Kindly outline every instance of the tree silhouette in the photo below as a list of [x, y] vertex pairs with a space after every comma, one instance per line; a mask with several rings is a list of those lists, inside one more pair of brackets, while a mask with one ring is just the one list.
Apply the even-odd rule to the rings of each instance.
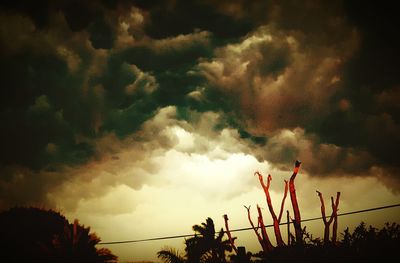
[[94, 233], [90, 233], [90, 228], [79, 224], [77, 220], [72, 224], [61, 214], [52, 210], [47, 210], [36, 208], [17, 207], [0, 213], [0, 247], [8, 253], [13, 262], [94, 262], [116, 262], [117, 257], [106, 248], [98, 249], [95, 246], [101, 241]]
[[[299, 170], [301, 162], [296, 159], [294, 170], [289, 182], [284, 179], [284, 192], [278, 217], [274, 210], [269, 190], [272, 178], [269, 174], [267, 178], [267, 183], [264, 182], [263, 176], [260, 172], [256, 171], [254, 175], [257, 175], [266, 197], [268, 208], [273, 220], [274, 231], [277, 243], [277, 247], [281, 247], [285, 246], [280, 229], [280, 225], [283, 213], [285, 201], [289, 190], [295, 218], [292, 219], [295, 230], [296, 237], [295, 242], [292, 243], [302, 244], [303, 240], [303, 229], [301, 229], [301, 220], [295, 188], [294, 181]], [[257, 206], [258, 215], [257, 228], [254, 224], [251, 218], [250, 207], [245, 207], [247, 211], [247, 216], [251, 226], [256, 235], [265, 254], [273, 250], [274, 248], [266, 231], [262, 213], [258, 204]], [[290, 242], [290, 240], [289, 212], [287, 212], [288, 224], [288, 246]], [[260, 229], [261, 235], [259, 232]]]
[[221, 263], [226, 262], [226, 251], [233, 251], [229, 240], [223, 240], [224, 232], [222, 228], [217, 234], [215, 230], [215, 226], [213, 221], [211, 218], [207, 218], [205, 224], [204, 222], [199, 225], [194, 225], [192, 228], [195, 233], [194, 237], [185, 240], [185, 255], [180, 255], [179, 252], [171, 248], [166, 248], [158, 252], [157, 256], [165, 262], [169, 263], [176, 262], [188, 262], [192, 263], [196, 262], [213, 263]]
[[187, 262], [187, 260], [184, 256], [180, 255], [178, 251], [172, 248], [170, 248], [166, 247], [166, 248], [158, 252], [157, 253], [158, 258], [162, 259], [164, 262], [169, 263], [182, 263]]
[[[250, 210], [251, 206], [247, 207], [248, 206], [243, 206], [246, 208], [249, 222], [258, 239], [259, 242], [264, 252], [266, 253], [270, 251], [274, 248], [272, 244], [266, 231], [262, 214], [261, 209], [257, 204], [258, 218], [257, 223], [258, 223], [256, 228], [251, 218], [251, 214]], [[261, 233], [260, 235], [259, 230], [260, 228]]]
[[232, 251], [229, 240], [223, 240], [224, 232], [222, 228], [216, 237], [216, 233], [214, 223], [211, 218], [207, 218], [205, 223], [201, 223], [201, 225], [195, 225], [192, 227], [196, 234], [199, 234], [194, 237], [189, 239], [191, 243], [196, 245], [203, 253], [208, 258], [207, 262], [226, 262], [225, 257], [225, 251]]
[[236, 253], [238, 253], [238, 250], [234, 242], [235, 242], [236, 237], [234, 238], [232, 238], [231, 233], [229, 228], [228, 219], [229, 221], [227, 214], [224, 214], [223, 218], [224, 218], [225, 225], [226, 231], [226, 233], [228, 237], [228, 239], [230, 243], [231, 247], [235, 252]]
[[295, 231], [296, 243], [300, 245], [303, 241], [303, 232], [301, 226], [301, 217], [298, 203], [297, 199], [295, 186], [294, 182], [299, 170], [301, 163], [300, 161], [296, 160], [295, 165], [292, 176], [290, 177], [289, 184], [289, 191], [292, 205], [295, 218], [292, 220]]
[[266, 196], [266, 197], [268, 208], [272, 217], [273, 221], [274, 231], [277, 243], [277, 246], [281, 246], [285, 245], [283, 241], [279, 225], [281, 221], [282, 215], [284, 208], [284, 204], [287, 196], [288, 188], [288, 182], [284, 179], [285, 184], [284, 193], [281, 204], [281, 208], [278, 216], [277, 217], [272, 204], [271, 197], [269, 191], [270, 185], [272, 178], [273, 177], [269, 174], [267, 178], [267, 184], [264, 183], [264, 181], [263, 177], [261, 173], [257, 171], [255, 173], [259, 178], [260, 183]]
[[328, 221], [326, 218], [325, 207], [325, 206], [323, 198], [322, 193], [317, 190], [317, 193], [321, 203], [321, 211], [322, 217], [324, 224], [324, 244], [328, 244], [329, 242], [329, 235], [330, 231], [329, 228], [332, 222], [334, 223], [333, 230], [332, 240], [332, 244], [336, 244], [337, 234], [337, 214], [339, 202], [340, 194], [340, 192], [337, 192], [337, 195], [336, 200], [335, 202], [332, 196], [331, 199], [332, 213]]
[[386, 223], [384, 227], [379, 230], [371, 226], [367, 227], [362, 221], [352, 232], [347, 228], [342, 234], [342, 238], [339, 242], [326, 244], [318, 238], [314, 238], [308, 233], [303, 233], [304, 237], [303, 246], [289, 246], [277, 248], [269, 253], [259, 253], [253, 256], [257, 258], [256, 262], [267, 262], [271, 263], [278, 262], [295, 262], [299, 263], [322, 262], [342, 263], [367, 262], [380, 262], [386, 259], [393, 259], [398, 258], [398, 252], [400, 248], [400, 225], [396, 223]]

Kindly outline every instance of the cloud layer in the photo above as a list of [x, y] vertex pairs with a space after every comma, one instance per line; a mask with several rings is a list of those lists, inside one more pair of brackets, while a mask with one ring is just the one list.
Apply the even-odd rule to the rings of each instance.
[[[400, 139], [399, 113], [398, 42], [391, 22], [395, 17], [390, 9], [368, 6], [358, 7], [356, 2], [332, 4], [318, 1], [308, 1], [303, 4], [286, 1], [255, 1], [234, 1], [108, 1], [43, 1], [33, 4], [28, 1], [2, 3], [0, 15], [0, 69], [1, 75], [0, 114], [1, 118], [0, 209], [17, 204], [42, 204], [57, 206], [62, 199], [64, 208], [74, 210], [82, 200], [105, 197], [112, 189], [125, 185], [135, 190], [147, 185], [168, 184], [167, 179], [160, 176], [160, 166], [157, 158], [185, 159], [187, 155], [214, 160], [234, 158], [235, 154], [253, 156], [261, 163], [265, 162], [277, 169], [290, 169], [294, 159], [302, 159], [305, 171], [312, 176], [375, 176], [397, 193], [400, 188], [396, 155]], [[226, 197], [239, 193], [240, 189], [225, 189]], [[386, 20], [375, 19], [373, 24], [369, 22], [372, 15], [385, 15]]]

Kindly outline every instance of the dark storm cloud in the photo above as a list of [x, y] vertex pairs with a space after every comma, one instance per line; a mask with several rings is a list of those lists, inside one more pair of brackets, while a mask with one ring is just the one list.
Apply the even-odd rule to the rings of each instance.
[[[397, 90], [400, 84], [399, 78], [400, 74], [398, 63], [400, 59], [400, 37], [395, 33], [398, 29], [397, 13], [393, 3], [388, 1], [378, 3], [365, 3], [361, 1], [351, 1], [344, 3], [348, 18], [356, 27], [360, 34], [361, 39], [359, 48], [345, 66], [343, 89], [331, 99], [333, 104], [339, 104], [341, 98], [346, 98], [350, 103], [348, 108], [344, 111], [340, 109], [332, 111], [320, 121], [315, 131], [327, 142], [345, 146], [365, 149], [376, 158], [379, 164], [398, 167], [399, 163], [396, 157], [400, 143], [400, 109], [392, 103], [398, 99]], [[392, 99], [388, 100], [388, 94], [391, 94]]]
[[365, 3], [361, 1], [350, 1], [346, 3], [346, 9], [348, 13], [350, 21], [354, 23], [360, 31], [363, 40], [360, 48], [349, 65], [349, 78], [362, 86], [368, 86], [375, 90], [378, 89], [384, 89], [399, 83], [398, 77], [400, 73], [400, 69], [397, 66], [400, 55], [399, 45], [400, 43], [400, 37], [395, 33], [398, 29], [398, 13], [394, 3], [390, 1], [385, 1], [378, 3]]
[[[120, 11], [117, 5], [104, 5], [95, 1], [52, 2], [42, 1], [37, 6], [21, 3], [5, 2], [0, 17], [0, 52], [2, 56], [0, 63], [1, 100], [0, 111], [2, 126], [0, 137], [2, 147], [0, 151], [1, 163], [1, 173], [0, 186], [2, 195], [8, 193], [7, 202], [1, 206], [6, 207], [8, 203], [48, 203], [46, 192], [64, 183], [66, 179], [71, 180], [75, 173], [71, 174], [68, 170], [100, 159], [107, 153], [96, 150], [97, 141], [110, 133], [118, 135], [121, 140], [139, 129], [143, 123], [153, 117], [159, 108], [169, 105], [187, 106], [191, 103], [186, 94], [196, 89], [201, 81], [199, 76], [188, 74], [189, 69], [197, 63], [197, 59], [211, 54], [209, 45], [210, 33], [194, 29], [188, 34], [154, 41], [150, 39], [128, 46], [114, 48], [122, 28], [130, 26], [129, 30], [140, 35], [141, 14], [135, 9], [137, 20], [129, 21], [132, 7]], [[9, 189], [26, 189], [25, 194], [19, 196]], [[40, 12], [45, 13], [45, 17], [40, 21]]]
[[[400, 37], [395, 33], [398, 29], [398, 16], [396, 8], [392, 2], [388, 1], [377, 3], [366, 3], [362, 1], [347, 1], [344, 5], [345, 14], [347, 19], [358, 30], [360, 37], [360, 44], [356, 51], [344, 66], [343, 77], [343, 88], [331, 98], [332, 110], [326, 115], [316, 119], [309, 127], [309, 131], [317, 133], [324, 142], [331, 143], [347, 148], [357, 149], [368, 153], [373, 161], [367, 167], [379, 166], [386, 167], [388, 175], [392, 178], [391, 187], [398, 188], [398, 175], [395, 168], [400, 166], [396, 157], [400, 143], [400, 108], [394, 105], [394, 101], [398, 101], [398, 92], [400, 71], [397, 65], [400, 58]], [[314, 129], [313, 124], [319, 128]], [[392, 99], [387, 99], [389, 94]]]
[[263, 146], [263, 152], [256, 154], [278, 166], [290, 163], [299, 156], [308, 161], [308, 172], [316, 175], [339, 174], [359, 174], [376, 166], [382, 169], [382, 174], [398, 166], [395, 153], [400, 143], [399, 120], [399, 58], [394, 9], [355, 2], [345, 3], [275, 1], [181, 1], [2, 1], [0, 15], [0, 83], [1, 149], [2, 192], [16, 184], [25, 190], [34, 178], [39, 178], [35, 190], [26, 192], [39, 201], [45, 199], [45, 190], [66, 182], [61, 169], [83, 165], [102, 158], [105, 153], [96, 150], [98, 141], [112, 134], [115, 141], [122, 140], [141, 130], [143, 124], [156, 115], [159, 109], [171, 105], [176, 106], [178, 120], [193, 121], [191, 112], [215, 111], [223, 115], [220, 122], [213, 129], [222, 129], [227, 126], [233, 127], [255, 148]]
[[79, 91], [76, 89], [80, 82], [79, 76], [69, 75], [67, 64], [54, 56], [40, 56], [28, 54], [16, 56], [2, 58], [0, 68], [2, 75], [1, 80], [3, 87], [1, 97], [1, 113], [3, 122], [1, 132], [2, 147], [1, 152], [1, 160], [9, 165], [15, 163], [35, 168], [39, 168], [48, 163], [47, 158], [52, 158], [46, 151], [45, 146], [49, 143], [58, 143], [61, 151], [67, 155], [60, 156], [60, 160], [68, 162], [84, 162], [90, 154], [90, 147], [80, 143], [74, 143], [74, 132], [90, 133], [89, 128], [86, 122], [90, 113], [86, 111], [82, 114], [77, 114], [76, 105], [87, 107], [87, 103], [84, 99], [79, 97]]
[[[186, 107], [191, 106], [185, 97], [204, 81], [198, 76], [188, 74], [189, 70], [197, 63], [197, 59], [204, 56], [208, 56], [210, 52], [209, 47], [203, 43], [190, 43], [185, 46], [177, 48], [171, 47], [163, 47], [169, 43], [160, 43], [156, 45], [157, 49], [151, 46], [142, 45], [121, 50], [110, 55], [107, 62], [106, 70], [102, 76], [90, 80], [95, 85], [100, 84], [104, 89], [104, 94], [108, 111], [104, 119], [103, 131], [111, 130], [122, 136], [132, 133], [159, 108], [170, 105], [174, 105]], [[148, 76], [138, 81], [138, 74], [134, 71], [139, 71]], [[146, 87], [151, 89], [151, 92], [146, 91]], [[152, 88], [147, 85], [155, 86]]]
[[206, 56], [210, 54], [209, 49], [202, 44], [196, 44], [180, 49], [173, 49], [159, 52], [155, 53], [155, 51], [148, 47], [142, 47], [142, 46], [130, 48], [119, 53], [120, 58], [130, 63], [136, 64], [137, 66], [145, 71], [151, 71], [160, 72], [189, 69], [195, 65], [197, 61], [197, 59]]
[[[388, 94], [392, 94], [396, 98], [398, 83], [398, 67], [394, 64], [399, 60], [394, 7], [388, 8], [387, 3], [377, 6], [355, 2], [347, 3], [324, 3], [317, 1], [296, 2], [286, 1], [280, 2], [270, 1], [261, 3], [257, 1], [254, 6], [265, 7], [266, 16], [255, 15], [256, 24], [266, 24], [265, 30], [252, 31], [236, 45], [220, 48], [213, 59], [200, 63], [200, 69], [208, 80], [210, 85], [222, 91], [235, 109], [237, 120], [252, 133], [266, 136], [266, 155], [262, 157], [276, 164], [288, 163], [296, 157], [307, 156], [298, 143], [307, 142], [310, 155], [304, 158], [309, 162], [307, 169], [313, 175], [346, 174], [368, 174], [376, 166], [385, 168], [389, 177], [395, 176], [392, 167], [398, 167], [396, 154], [399, 143], [399, 109], [393, 103], [396, 99], [388, 100]], [[297, 127], [304, 129], [304, 134], [296, 139], [296, 144], [282, 142], [270, 143], [279, 137], [280, 130], [292, 130]], [[225, 2], [217, 6], [221, 12], [230, 13], [229, 5]], [[273, 76], [274, 65], [280, 70]], [[236, 4], [243, 7], [243, 2], [237, 0]], [[266, 42], [257, 42], [261, 38], [265, 38]], [[328, 155], [332, 162], [325, 161]], [[267, 45], [269, 34], [272, 38]]]
[[66, 176], [49, 171], [38, 173], [30, 169], [19, 166], [7, 166], [1, 168], [0, 193], [0, 210], [10, 206], [19, 205], [46, 205], [54, 207], [56, 204], [52, 203], [52, 201], [47, 198], [48, 191], [54, 188], [55, 185], [59, 185], [60, 181], [68, 179]]
[[151, 21], [145, 29], [147, 34], [152, 37], [158, 39], [181, 34], [187, 34], [193, 32], [193, 29], [205, 30], [212, 32], [218, 39], [223, 38], [236, 38], [244, 35], [254, 27], [254, 24], [250, 17], [236, 19], [232, 16], [220, 13], [216, 9], [213, 2], [201, 1], [188, 1], [181, 0], [177, 1], [133, 1], [138, 6], [149, 11], [151, 15]]
[[[204, 43], [184, 37], [157, 42], [154, 47], [143, 44], [138, 46], [115, 51], [111, 54], [100, 55], [87, 44], [88, 39], [94, 49], [107, 49], [112, 47], [112, 41], [102, 39], [103, 33], [111, 31], [110, 21], [117, 22], [117, 18], [105, 18], [106, 7], [90, 2], [76, 2], [54, 5], [44, 2], [51, 23], [40, 23], [40, 28], [35, 18], [36, 11], [28, 6], [9, 3], [2, 19], [4, 28], [1, 38], [3, 56], [0, 65], [2, 86], [7, 88], [1, 89], [1, 113], [4, 124], [1, 134], [4, 141], [1, 153], [2, 161], [7, 164], [16, 164], [38, 169], [53, 163], [85, 163], [92, 155], [92, 147], [86, 138], [94, 138], [101, 136], [102, 132], [113, 131], [122, 137], [137, 130], [143, 122], [152, 116], [160, 106], [186, 104], [186, 94], [196, 88], [199, 77], [186, 75], [187, 71], [196, 63], [198, 58], [211, 54]], [[40, 101], [48, 106], [40, 110], [31, 110]], [[46, 150], [48, 144], [55, 145], [57, 150], [49, 154]], [[106, 57], [104, 65], [96, 65], [98, 56]], [[77, 13], [73, 15], [72, 8], [77, 8]], [[85, 39], [86, 31], [90, 37]], [[58, 11], [63, 14], [60, 19]], [[95, 69], [101, 66], [105, 69]]]
[[63, 11], [65, 19], [69, 26], [72, 31], [80, 31], [86, 29], [93, 21], [95, 16], [100, 16], [101, 12], [99, 7], [92, 4], [87, 1], [67, 1], [63, 6]]
[[90, 35], [90, 40], [94, 48], [97, 48], [108, 49], [112, 48], [115, 37], [111, 27], [105, 20], [104, 16], [100, 16], [102, 17], [95, 18], [97, 19], [92, 23], [88, 29], [88, 31]]
[[35, 25], [41, 28], [47, 26], [49, 22], [49, 13], [53, 11], [48, 0], [41, 0], [33, 2], [28, 0], [17, 1], [7, 0], [1, 2], [2, 10], [3, 12], [18, 13], [28, 16], [33, 22], [34, 20]]
[[57, 13], [62, 13], [71, 31], [76, 32], [87, 30], [90, 35], [90, 40], [94, 48], [110, 49], [113, 45], [115, 38], [115, 36], [110, 24], [111, 22], [106, 19], [106, 7], [99, 1], [58, 1], [40, 0], [35, 2], [22, 0], [23, 1], [4, 1], [1, 3], [4, 13], [15, 14], [19, 14], [28, 17], [34, 24], [37, 29], [44, 30], [52, 26], [51, 17]]

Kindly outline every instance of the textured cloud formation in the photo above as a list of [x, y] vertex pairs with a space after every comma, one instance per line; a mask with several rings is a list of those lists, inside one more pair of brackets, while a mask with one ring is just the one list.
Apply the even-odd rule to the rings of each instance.
[[[174, 165], [182, 165], [178, 173], [197, 174], [197, 180], [187, 179], [191, 184], [208, 186], [209, 181], [197, 173], [204, 172], [207, 167], [199, 167], [198, 171], [185, 170], [182, 160], [186, 158], [188, 162], [201, 163], [216, 162], [219, 171], [207, 171], [206, 174], [213, 177], [215, 189], [211, 195], [221, 194], [225, 196], [231, 196], [244, 190], [248, 184], [242, 180], [242, 184], [236, 184], [234, 189], [227, 184], [224, 191], [220, 191], [222, 184], [227, 182], [229, 175], [223, 173], [224, 162], [235, 162], [239, 164], [241, 159], [249, 159], [256, 163], [256, 159], [250, 155], [251, 149], [247, 142], [241, 138], [237, 130], [226, 128], [221, 130], [214, 128], [221, 122], [219, 114], [211, 112], [202, 113], [192, 112], [193, 119], [191, 123], [177, 119], [177, 108], [171, 106], [160, 109], [155, 116], [144, 123], [139, 131], [121, 140], [113, 133], [108, 133], [92, 142], [94, 153], [98, 157], [80, 165], [63, 167], [53, 172], [44, 170], [36, 171], [15, 168], [9, 171], [9, 179], [0, 183], [3, 203], [0, 204], [3, 208], [8, 203], [45, 205], [61, 207], [68, 210], [74, 210], [79, 203], [103, 196], [114, 189], [123, 186], [138, 190], [147, 185], [159, 187], [163, 185], [186, 183], [182, 178], [176, 180], [169, 174], [174, 174]], [[55, 146], [49, 145], [47, 150], [55, 151]], [[19, 194], [22, 188], [24, 195]]]
[[[56, 1], [7, 1], [1, 4], [0, 21], [0, 110], [2, 125], [0, 132], [0, 183], [1, 207], [27, 203], [43, 203], [55, 205], [61, 199], [53, 194], [58, 193], [65, 198], [65, 206], [74, 209], [81, 199], [107, 194], [111, 188], [124, 185], [136, 190], [144, 185], [161, 183], [163, 178], [152, 178], [160, 168], [152, 161], [174, 149], [182, 154], [203, 154], [211, 158], [224, 158], [224, 152], [249, 154], [280, 169], [289, 169], [294, 159], [302, 159], [306, 171], [312, 176], [377, 176], [395, 191], [399, 190], [397, 148], [400, 143], [398, 41], [396, 34], [394, 9], [364, 5], [356, 1], [333, 3], [314, 1], [299, 3], [288, 1], [206, 1]], [[76, 185], [86, 185], [87, 191]]]
[[[398, 166], [395, 150], [399, 140], [398, 111], [394, 109], [391, 102], [377, 104], [377, 99], [383, 100], [388, 92], [393, 93], [395, 101], [395, 89], [392, 85], [374, 87], [376, 91], [366, 87], [351, 75], [359, 58], [353, 55], [363, 53], [367, 46], [364, 28], [358, 28], [350, 23], [345, 17], [345, 11], [351, 12], [351, 6], [336, 6], [332, 9], [312, 2], [297, 10], [290, 3], [274, 4], [264, 21], [270, 22], [265, 26], [261, 26], [249, 33], [237, 43], [225, 45], [216, 49], [213, 58], [201, 61], [198, 66], [200, 74], [206, 77], [211, 88], [218, 88], [237, 110], [238, 118], [250, 133], [266, 136], [267, 141], [264, 158], [276, 164], [288, 162], [295, 158], [303, 158], [308, 165], [309, 172], [314, 175], [339, 175], [372, 174], [371, 171], [378, 167], [386, 177], [392, 178], [390, 185], [398, 188], [398, 175], [393, 169]], [[298, 134], [299, 128], [303, 136], [297, 142], [307, 142], [308, 146], [288, 143], [282, 135], [288, 132]], [[229, 5], [222, 4], [220, 11], [230, 12]], [[380, 37], [389, 38], [384, 31]], [[384, 66], [391, 72], [390, 65]], [[371, 55], [363, 54], [366, 59]], [[375, 42], [383, 39], [374, 39]], [[326, 19], [321, 19], [322, 14]]]
[[348, 48], [337, 50], [329, 46], [315, 46], [310, 43], [305, 44], [307, 37], [297, 38], [295, 33], [281, 31], [267, 27], [261, 27], [254, 32], [247, 36], [239, 44], [231, 44], [216, 50], [216, 58], [199, 64], [200, 71], [205, 75], [211, 85], [220, 89], [228, 95], [232, 94], [237, 100], [240, 115], [243, 115], [248, 122], [248, 126], [254, 133], [267, 134], [279, 129], [301, 127], [314, 119], [315, 115], [319, 115], [330, 110], [329, 100], [340, 87], [340, 67], [355, 45], [356, 39], [354, 35], [347, 36]]

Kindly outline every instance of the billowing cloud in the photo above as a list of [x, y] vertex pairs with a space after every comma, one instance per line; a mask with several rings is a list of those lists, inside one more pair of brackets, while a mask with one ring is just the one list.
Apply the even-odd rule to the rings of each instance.
[[[278, 165], [283, 161], [302, 157], [308, 164], [310, 174], [318, 175], [339, 174], [343, 175], [368, 174], [376, 167], [382, 168], [388, 177], [397, 176], [393, 172], [393, 166], [397, 166], [393, 146], [398, 144], [398, 125], [392, 100], [396, 97], [395, 88], [389, 86], [382, 92], [375, 94], [368, 88], [360, 97], [351, 92], [355, 83], [350, 84], [348, 77], [348, 68], [354, 62], [353, 54], [364, 49], [362, 34], [359, 30], [343, 18], [343, 9], [338, 6], [329, 11], [320, 5], [306, 5], [302, 8], [311, 12], [319, 12], [327, 17], [320, 24], [313, 24], [319, 15], [307, 17], [303, 23], [299, 23], [300, 15], [285, 16], [294, 8], [284, 9], [289, 3], [276, 4], [265, 21], [272, 21], [268, 25], [259, 27], [245, 36], [237, 43], [225, 45], [216, 49], [212, 58], [201, 60], [198, 66], [198, 72], [208, 80], [208, 87], [219, 90], [230, 106], [235, 108], [237, 119], [245, 129], [252, 134], [266, 137], [267, 143], [264, 158]], [[285, 145], [287, 141], [281, 135], [289, 131], [297, 133], [300, 129], [306, 139], [309, 149], [301, 152], [302, 147]], [[366, 99], [371, 104], [369, 110], [365, 109], [361, 99]], [[229, 12], [229, 7], [221, 4], [221, 12]], [[394, 94], [389, 102], [387, 93]]]
[[[82, 216], [101, 229], [106, 229], [107, 223], [98, 219], [102, 215], [133, 231], [141, 230], [122, 223], [123, 219], [136, 220], [138, 228], [148, 227], [143, 218], [151, 218], [158, 209], [165, 215], [154, 220], [177, 229], [176, 212], [186, 220], [204, 220], [202, 210], [219, 215], [234, 207], [256, 202], [253, 172], [257, 170], [274, 175], [273, 196], [281, 195], [282, 179], [287, 177], [295, 159], [302, 160], [303, 180], [299, 180], [299, 193], [305, 200], [306, 215], [315, 204], [309, 196], [320, 183], [323, 192], [331, 190], [331, 185], [348, 193], [343, 195], [343, 206], [349, 208], [359, 194], [365, 203], [381, 200], [396, 200], [400, 188], [397, 155], [400, 138], [398, 45], [395, 9], [353, 1], [326, 2], [322, 1], [216, 1], [212, 0], [186, 1], [23, 1], [1, 2], [0, 21], [0, 113], [2, 128], [0, 132], [0, 210], [18, 204], [38, 204], [62, 209], [71, 215]], [[198, 208], [191, 217], [176, 211], [189, 206]], [[177, 204], [177, 210], [168, 211], [168, 202]], [[369, 201], [368, 189], [375, 197]], [[357, 186], [351, 187], [352, 180], [357, 181]]]
[[270, 27], [261, 27], [254, 32], [248, 35], [239, 44], [231, 44], [217, 49], [215, 58], [208, 61], [199, 62], [200, 71], [209, 81], [211, 86], [221, 89], [228, 97], [231, 93], [239, 105], [239, 114], [245, 116], [250, 130], [255, 133], [266, 134], [282, 128], [293, 128], [304, 125], [313, 120], [315, 115], [319, 115], [329, 110], [329, 99], [341, 88], [340, 84], [341, 68], [344, 62], [356, 45], [357, 39], [356, 35], [350, 34], [343, 39], [348, 47], [344, 50], [331, 46], [315, 46], [311, 43], [305, 43], [308, 39], [296, 32], [284, 31]]
[[[218, 167], [219, 171], [212, 171], [212, 168], [201, 167], [197, 170], [191, 171], [187, 170], [183, 164], [178, 175], [205, 172], [215, 179], [215, 195], [220, 187], [229, 180], [229, 175], [223, 172], [223, 168], [227, 163], [232, 162], [239, 165], [241, 159], [257, 162], [255, 158], [250, 155], [251, 149], [246, 140], [241, 139], [237, 130], [226, 128], [221, 130], [215, 128], [221, 121], [220, 115], [212, 112], [203, 113], [193, 112], [192, 122], [178, 119], [176, 107], [171, 106], [160, 109], [155, 116], [144, 123], [139, 131], [120, 140], [114, 133], [108, 133], [87, 143], [92, 145], [95, 157], [81, 165], [59, 167], [58, 171], [19, 169], [15, 168], [10, 171], [6, 180], [1, 181], [1, 185], [4, 201], [3, 207], [7, 203], [30, 204], [40, 204], [63, 207], [68, 210], [75, 209], [79, 203], [89, 199], [97, 198], [122, 185], [138, 190], [144, 185], [153, 185], [157, 186], [186, 181], [182, 178], [173, 178], [173, 167], [185, 159], [194, 165], [201, 163], [208, 164], [210, 159], [213, 168]], [[227, 188], [222, 192], [225, 197], [243, 191], [243, 184], [241, 188]], [[25, 189], [23, 197], [16, 194], [6, 193], [6, 188], [15, 189]], [[47, 144], [46, 149], [49, 154], [55, 154], [58, 150], [57, 145], [53, 144]], [[199, 173], [196, 181], [189, 182], [199, 185], [203, 182], [205, 188], [208, 183]], [[33, 180], [36, 186], [31, 189]]]

